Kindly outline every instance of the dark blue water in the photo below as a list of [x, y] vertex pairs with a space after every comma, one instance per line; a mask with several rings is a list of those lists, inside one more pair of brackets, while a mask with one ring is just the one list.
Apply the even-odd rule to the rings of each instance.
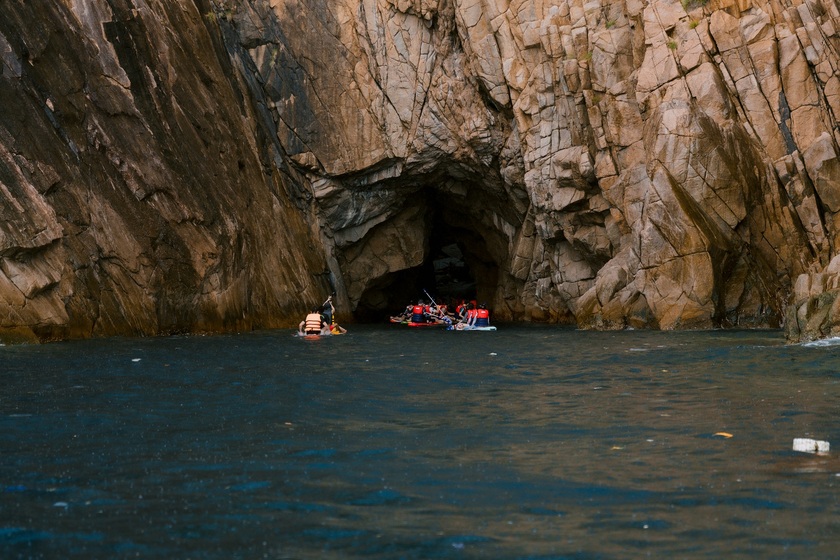
[[[606, 558], [840, 558], [840, 346], [785, 346], [780, 332], [586, 332], [554, 327], [503, 327], [497, 332], [418, 331], [398, 326], [353, 326], [349, 335], [313, 341], [297, 339], [288, 330], [229, 336], [90, 341], [0, 348], [0, 558]], [[794, 437], [814, 437], [836, 445], [827, 457], [792, 452]]]

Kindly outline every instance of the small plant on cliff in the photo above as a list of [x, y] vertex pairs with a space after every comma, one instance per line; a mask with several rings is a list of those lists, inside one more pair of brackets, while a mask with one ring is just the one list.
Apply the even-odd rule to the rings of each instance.
[[673, 41], [668, 41], [666, 44], [668, 48], [672, 50], [676, 50], [677, 49], [677, 45], [676, 41], [675, 41], [671, 40]]
[[690, 11], [696, 8], [703, 7], [707, 5], [710, 0], [680, 0], [683, 7], [686, 12]]
[[217, 21], [217, 17], [215, 13], [211, 11], [204, 14], [204, 17], [211, 23], [216, 23]]
[[695, 29], [699, 24], [699, 21], [697, 20], [691, 20], [689, 24], [689, 28], [691, 29]]
[[616, 21], [614, 20], [610, 20], [605, 23], [607, 29], [611, 29], [616, 25]]

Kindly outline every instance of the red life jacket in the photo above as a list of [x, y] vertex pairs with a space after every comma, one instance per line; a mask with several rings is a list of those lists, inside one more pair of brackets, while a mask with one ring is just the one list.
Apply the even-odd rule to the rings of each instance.
[[424, 308], [423, 306], [418, 304], [418, 305], [413, 306], [412, 310], [412, 314], [417, 315], [423, 315], [424, 313]]
[[482, 319], [489, 319], [489, 310], [485, 309], [478, 309], [477, 311], [476, 309], [476, 314], [477, 318]]

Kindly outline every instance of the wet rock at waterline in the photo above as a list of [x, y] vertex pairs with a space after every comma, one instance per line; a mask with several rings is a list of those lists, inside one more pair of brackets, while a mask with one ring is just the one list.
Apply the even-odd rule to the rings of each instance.
[[[585, 328], [787, 327], [791, 339], [831, 334], [838, 315], [830, 299], [840, 211], [840, 168], [835, 116], [840, 109], [837, 46], [840, 11], [832, 2], [667, 2], [481, 2], [268, 0], [176, 2], [55, 1], [7, 5], [0, 29], [0, 328], [4, 339], [31, 340], [108, 335], [231, 330], [294, 325], [308, 308], [336, 290], [339, 315], [385, 315], [439, 280], [444, 265], [448, 275], [494, 309], [495, 320], [573, 322]], [[446, 249], [455, 245], [460, 256], [454, 265]]]

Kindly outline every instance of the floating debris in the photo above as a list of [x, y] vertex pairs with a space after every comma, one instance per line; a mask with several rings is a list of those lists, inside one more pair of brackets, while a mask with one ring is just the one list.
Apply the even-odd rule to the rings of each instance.
[[718, 432], [712, 435], [715, 436], [725, 438], [732, 438], [733, 436], [733, 434], [726, 432]]
[[794, 438], [793, 443], [793, 450], [799, 452], [823, 454], [827, 454], [830, 449], [830, 444], [826, 441], [815, 440], [810, 438]]

